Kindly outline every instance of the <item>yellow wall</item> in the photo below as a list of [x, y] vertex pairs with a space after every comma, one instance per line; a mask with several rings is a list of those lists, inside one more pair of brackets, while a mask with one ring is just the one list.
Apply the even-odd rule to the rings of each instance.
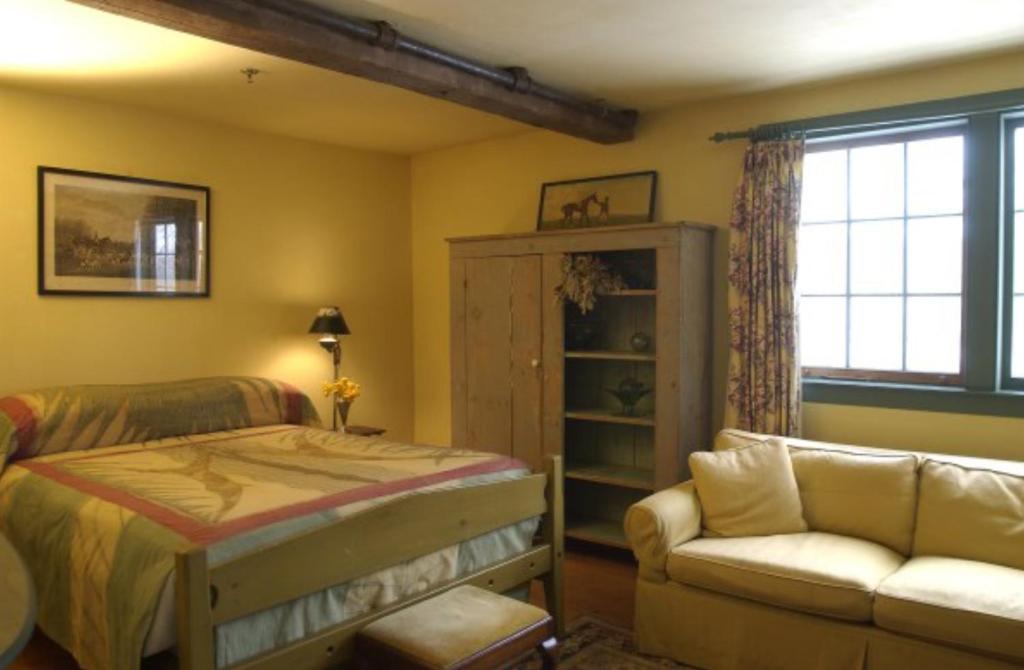
[[[286, 139], [216, 125], [191, 122], [136, 109], [0, 88], [0, 394], [53, 384], [139, 382], [228, 374], [264, 375], [292, 381], [315, 398], [324, 418], [329, 416], [318, 385], [330, 375], [329, 357], [306, 331], [319, 305], [340, 304], [354, 333], [345, 339], [343, 371], [363, 382], [364, 395], [352, 409], [352, 421], [386, 426], [398, 439], [412, 437], [412, 369], [409, 219], [409, 159]], [[37, 296], [36, 288], [36, 166], [42, 164], [206, 185], [212, 189], [211, 233], [212, 298], [182, 300]]]
[[[447, 252], [444, 237], [473, 234], [527, 231], [534, 227], [540, 183], [547, 181], [647, 169], [659, 171], [658, 220], [686, 219], [726, 226], [744, 144], [740, 142], [716, 145], [706, 140], [714, 131], [746, 128], [758, 124], [1024, 86], [1024, 54], [1012, 54], [871, 78], [714, 101], [644, 115], [635, 142], [607, 147], [541, 131], [416, 155], [412, 162], [412, 210], [415, 391], [415, 435], [421, 441], [448, 442], [450, 431]], [[804, 434], [810, 438], [969, 453], [997, 453], [1024, 458], [1017, 447], [1024, 421], [974, 416], [807, 405]], [[726, 247], [720, 236], [716, 260], [716, 424], [721, 422], [725, 371], [724, 272]]]
[[[353, 421], [387, 426], [395, 437], [445, 443], [449, 440], [448, 286], [446, 236], [532, 230], [541, 182], [649, 168], [659, 170], [658, 218], [726, 224], [743, 144], [714, 145], [705, 139], [711, 132], [774, 121], [1024, 86], [1024, 55], [1016, 54], [861, 80], [713, 101], [645, 115], [635, 142], [608, 148], [542, 131], [417, 155], [409, 159], [280, 138], [218, 125], [188, 121], [131, 108], [0, 87], [0, 381], [0, 394], [50, 384], [146, 381], [220, 374], [259, 374], [292, 380], [326, 407], [316, 392], [328, 372], [328, 358], [304, 332], [317, 305], [340, 303], [356, 334], [346, 338], [344, 371], [363, 382], [365, 392], [353, 412]], [[212, 298], [187, 300], [40, 297], [36, 293], [36, 165], [45, 164], [209, 185], [212, 190]], [[805, 435], [819, 439], [1015, 457], [1024, 420], [808, 404], [805, 413]], [[724, 242], [717, 247], [716, 342], [724, 342]], [[716, 351], [716, 419], [720, 421], [725, 348]]]

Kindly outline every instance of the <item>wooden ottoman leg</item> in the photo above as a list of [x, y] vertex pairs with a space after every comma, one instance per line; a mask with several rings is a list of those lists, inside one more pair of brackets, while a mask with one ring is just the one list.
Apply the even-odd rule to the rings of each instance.
[[559, 641], [554, 637], [550, 637], [544, 641], [537, 647], [542, 659], [542, 670], [554, 670], [557, 668], [559, 659]]

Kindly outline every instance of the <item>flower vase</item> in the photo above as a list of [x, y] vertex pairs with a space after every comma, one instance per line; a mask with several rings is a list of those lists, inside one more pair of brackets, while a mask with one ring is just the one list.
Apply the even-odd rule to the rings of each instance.
[[340, 423], [339, 432], [346, 433], [349, 413], [353, 401], [349, 400], [339, 400], [336, 401], [338, 417]]

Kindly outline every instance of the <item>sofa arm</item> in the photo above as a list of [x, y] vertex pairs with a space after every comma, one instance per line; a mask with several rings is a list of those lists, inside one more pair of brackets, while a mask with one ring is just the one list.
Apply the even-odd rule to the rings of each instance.
[[666, 580], [665, 570], [668, 554], [675, 547], [700, 535], [701, 529], [701, 507], [692, 479], [656, 493], [634, 504], [628, 509], [625, 519], [625, 530], [634, 554], [640, 564], [640, 576], [648, 580], [661, 582]]

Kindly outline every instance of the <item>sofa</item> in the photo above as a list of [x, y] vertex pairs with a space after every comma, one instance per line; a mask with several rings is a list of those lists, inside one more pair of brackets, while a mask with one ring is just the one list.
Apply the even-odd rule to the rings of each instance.
[[631, 506], [624, 526], [639, 567], [636, 594], [635, 632], [639, 651], [703, 668], [764, 668], [992, 670], [1024, 667], [1024, 463], [856, 447], [724, 430], [715, 437], [714, 451], [737, 449], [770, 439], [785, 441], [808, 531], [766, 536], [712, 537], [703, 526], [701, 501], [692, 479], [654, 494]]

